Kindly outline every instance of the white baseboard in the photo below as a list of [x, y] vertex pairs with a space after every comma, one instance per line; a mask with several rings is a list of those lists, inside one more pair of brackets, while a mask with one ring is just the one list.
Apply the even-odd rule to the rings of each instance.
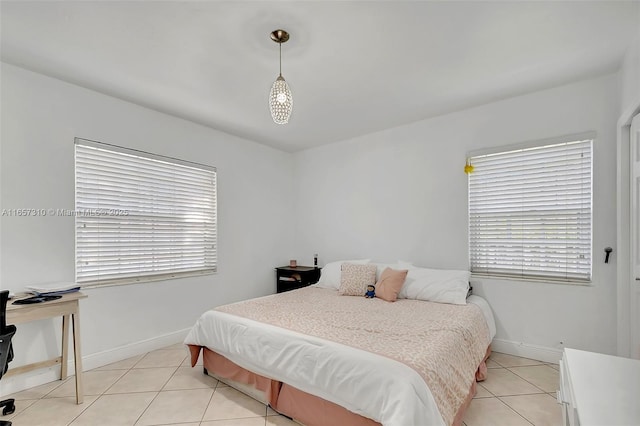
[[491, 345], [493, 351], [521, 357], [523, 357], [550, 363], [558, 363], [562, 357], [562, 350], [560, 349], [546, 347], [501, 339], [494, 338]]
[[[83, 369], [84, 371], [93, 369], [155, 350], [179, 343], [183, 342], [191, 328], [188, 328], [160, 336], [133, 343], [96, 353], [87, 356], [83, 356]], [[75, 367], [73, 361], [70, 359], [68, 371], [73, 372]]]
[[[86, 371], [139, 355], [175, 344], [183, 342], [190, 329], [188, 328], [160, 336], [129, 344], [84, 356], [82, 357], [83, 371]], [[3, 377], [0, 383], [0, 395], [6, 396], [23, 390], [58, 380], [60, 376], [60, 367], [50, 367], [14, 376]], [[75, 371], [75, 364], [72, 357], [68, 362], [68, 371], [71, 376]], [[73, 350], [70, 346], [70, 356], [73, 357]]]

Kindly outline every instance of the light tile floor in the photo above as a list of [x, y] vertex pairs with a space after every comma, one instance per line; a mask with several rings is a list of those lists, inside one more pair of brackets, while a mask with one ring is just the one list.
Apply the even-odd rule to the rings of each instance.
[[[243, 394], [204, 374], [201, 367], [189, 368], [186, 348], [179, 344], [85, 372], [84, 376], [85, 400], [80, 406], [75, 404], [75, 384], [72, 377], [64, 381], [57, 381], [23, 391], [11, 396], [16, 398], [16, 413], [0, 418], [12, 421], [14, 426], [80, 426], [84, 425], [131, 426], [173, 425], [180, 426], [284, 426], [297, 424]], [[554, 401], [559, 376], [556, 365], [494, 352], [488, 362], [489, 371], [487, 380], [478, 385], [477, 393], [470, 405], [464, 420], [466, 426], [562, 425], [560, 406]]]

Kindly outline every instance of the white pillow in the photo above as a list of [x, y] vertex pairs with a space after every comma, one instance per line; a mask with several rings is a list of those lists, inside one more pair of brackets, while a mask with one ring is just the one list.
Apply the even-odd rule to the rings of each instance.
[[466, 304], [466, 300], [469, 284], [470, 272], [461, 270], [445, 270], [421, 268], [414, 267], [409, 269], [405, 282], [398, 296], [400, 298], [423, 300], [442, 303], [446, 303], [463, 305]]
[[321, 272], [321, 276], [316, 286], [323, 288], [328, 288], [338, 290], [340, 286], [341, 282], [341, 267], [343, 263], [362, 264], [368, 264], [370, 261], [370, 259], [363, 259], [359, 260], [343, 260], [339, 261], [331, 262], [327, 264], [323, 267]]
[[413, 268], [412, 263], [404, 261], [398, 261], [395, 263], [373, 263], [377, 266], [376, 277], [376, 282], [381, 278], [382, 273], [387, 267], [396, 270], [407, 270]]

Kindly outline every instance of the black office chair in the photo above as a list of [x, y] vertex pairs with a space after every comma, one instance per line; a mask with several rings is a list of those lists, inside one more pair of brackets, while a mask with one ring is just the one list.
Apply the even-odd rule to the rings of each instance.
[[[13, 352], [11, 340], [16, 331], [15, 325], [6, 326], [6, 307], [9, 295], [9, 291], [5, 290], [6, 291], [0, 291], [0, 380], [6, 372], [8, 368], [8, 364], [13, 358]], [[0, 407], [3, 407], [2, 414], [7, 415], [12, 414], [15, 410], [14, 399], [7, 399], [0, 402]], [[12, 423], [7, 421], [0, 421], [0, 426], [11, 426]]]

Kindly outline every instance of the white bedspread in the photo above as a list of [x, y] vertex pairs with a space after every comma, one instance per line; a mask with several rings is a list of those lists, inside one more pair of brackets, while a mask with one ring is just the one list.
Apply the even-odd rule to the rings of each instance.
[[[395, 360], [336, 343], [217, 311], [207, 311], [197, 322], [185, 340], [185, 344], [205, 346], [229, 359], [244, 368], [269, 378], [284, 382], [299, 389], [340, 405], [353, 412], [378, 421], [386, 426], [429, 425], [445, 425], [431, 393], [419, 374], [407, 366]], [[353, 395], [360, 395], [355, 405]]]
[[[185, 340], [185, 344], [204, 346], [222, 355], [244, 368], [267, 377], [284, 382], [299, 389], [340, 405], [353, 412], [380, 422], [385, 426], [404, 425], [445, 425], [433, 395], [422, 376], [415, 370], [407, 365], [394, 359], [350, 346], [277, 326], [216, 310], [211, 310], [203, 314], [194, 326]], [[487, 322], [485, 342], [489, 342], [495, 333], [495, 326], [490, 308], [485, 300], [473, 295], [469, 301], [479, 306]], [[273, 310], [279, 308], [272, 296], [259, 299]], [[310, 302], [318, 305], [321, 294], [317, 294]], [[292, 291], [287, 297], [299, 300]], [[324, 313], [330, 311], [328, 305], [323, 305]], [[296, 314], [288, 317], [296, 323]], [[360, 303], [365, 298], [350, 300]], [[299, 307], [299, 314], [308, 307]], [[367, 305], [375, 306], [376, 301], [371, 301]], [[379, 302], [383, 307], [387, 302]], [[280, 311], [284, 315], [290, 311]], [[423, 303], [413, 301], [405, 303]]]
[[471, 303], [478, 306], [480, 308], [489, 328], [489, 340], [491, 341], [495, 336], [497, 331], [494, 318], [490, 307], [487, 301], [481, 297], [476, 295], [472, 295], [467, 298], [467, 303]]

